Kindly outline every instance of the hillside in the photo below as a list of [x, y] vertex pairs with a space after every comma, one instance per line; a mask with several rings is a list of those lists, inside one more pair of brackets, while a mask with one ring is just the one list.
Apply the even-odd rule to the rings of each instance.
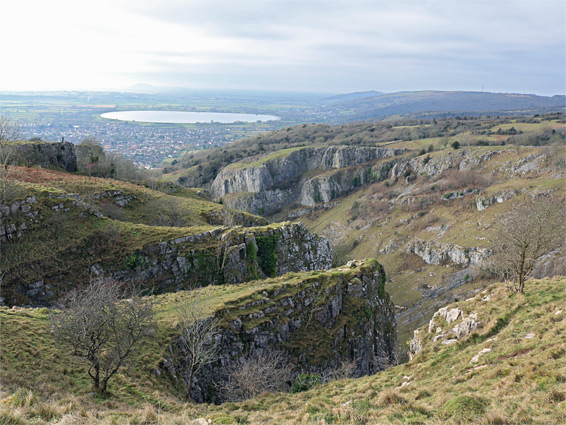
[[[392, 361], [395, 342], [393, 306], [383, 288], [385, 278], [382, 267], [373, 259], [347, 267], [324, 272], [290, 273], [278, 278], [235, 285], [221, 285], [151, 297], [156, 314], [156, 327], [151, 337], [146, 339], [128, 367], [123, 369], [110, 385], [112, 396], [109, 400], [93, 398], [85, 364], [80, 362], [62, 344], [56, 344], [49, 329], [49, 314], [59, 314], [56, 310], [0, 307], [0, 321], [2, 340], [0, 352], [2, 364], [0, 401], [0, 419], [5, 423], [17, 423], [33, 419], [33, 423], [42, 423], [69, 413], [69, 420], [94, 421], [97, 409], [123, 409], [128, 404], [139, 406], [149, 402], [178, 413], [187, 408], [177, 398], [182, 398], [182, 362], [174, 354], [181, 333], [178, 307], [194, 303], [203, 306], [203, 314], [219, 318], [218, 338], [221, 351], [218, 361], [201, 372], [192, 394], [196, 401], [209, 401], [230, 395], [218, 395], [215, 385], [226, 379], [224, 374], [239, 365], [239, 358], [253, 358], [269, 346], [273, 350], [279, 350], [292, 365], [295, 377], [301, 370], [321, 374], [336, 367], [346, 359], [354, 363], [353, 376], [362, 376], [384, 369], [375, 354], [376, 348]], [[90, 412], [75, 410], [75, 404], [87, 406]], [[18, 419], [20, 407], [25, 411], [22, 418]]]
[[[353, 133], [344, 139], [344, 127], [311, 128], [311, 140], [323, 139], [333, 129], [342, 136], [330, 139], [329, 144], [297, 146], [243, 159], [220, 170], [210, 185], [212, 197], [222, 198], [224, 205], [266, 216], [272, 220], [301, 220], [309, 230], [328, 238], [335, 252], [334, 265], [369, 255], [384, 263], [388, 277], [387, 287], [398, 307], [400, 354], [404, 359], [403, 348], [413, 329], [429, 319], [435, 310], [455, 298], [460, 299], [472, 290], [485, 284], [492, 278], [486, 266], [499, 218], [530, 195], [544, 193], [563, 198], [566, 185], [565, 164], [565, 125], [559, 120], [524, 122], [514, 121], [503, 124], [488, 119], [468, 122], [446, 121], [453, 127], [444, 136], [383, 143], [376, 141], [384, 134], [367, 131], [368, 122], [348, 129]], [[564, 273], [565, 253], [563, 247], [546, 258], [534, 274], [539, 277]], [[440, 131], [435, 124], [400, 127], [396, 131], [426, 132]], [[280, 133], [265, 135], [264, 140], [279, 140]], [[544, 133], [552, 136], [545, 143], [540, 136]], [[451, 146], [455, 141], [462, 145], [457, 150]]]
[[176, 182], [187, 187], [209, 187], [223, 167], [256, 156], [260, 157], [285, 149], [314, 146], [355, 146], [421, 149], [444, 144], [445, 139], [451, 143], [458, 141], [464, 145], [500, 145], [504, 143], [546, 145], [564, 139], [564, 116], [560, 114], [548, 114], [539, 116], [523, 117], [460, 117], [436, 119], [389, 119], [382, 121], [376, 120], [339, 125], [317, 124], [306, 124], [262, 134], [258, 136], [237, 141], [229, 145], [214, 149], [190, 152], [167, 165], [164, 169], [163, 180]]
[[[136, 423], [157, 424], [204, 423], [202, 417], [214, 424], [341, 424], [360, 423], [489, 424], [512, 423], [546, 424], [564, 422], [566, 397], [566, 331], [564, 315], [566, 308], [566, 279], [529, 280], [525, 294], [512, 294], [500, 283], [477, 292], [470, 298], [445, 307], [445, 316], [437, 315], [432, 326], [427, 324], [416, 333], [420, 340], [420, 351], [410, 362], [367, 377], [335, 381], [297, 394], [268, 394], [240, 403], [226, 403], [220, 406], [186, 404], [179, 402], [166, 380], [150, 372], [158, 365], [164, 344], [174, 335], [171, 319], [172, 306], [191, 294], [182, 293], [157, 297], [158, 329], [155, 337], [113, 383], [113, 398], [106, 400], [90, 396], [82, 365], [51, 342], [51, 336], [46, 331], [47, 309], [0, 308], [3, 341], [1, 354], [3, 365], [0, 416], [4, 424], [68, 424]], [[267, 281], [257, 288], [249, 284], [227, 287], [209, 287], [198, 291], [219, 305], [237, 305], [253, 293], [278, 283]], [[471, 333], [458, 332], [458, 340], [450, 330], [471, 329]]]
[[[560, 114], [524, 118], [456, 119], [388, 124], [362, 123], [339, 127], [307, 125], [267, 134], [247, 144], [236, 144], [223, 151], [209, 151], [207, 162], [195, 157], [192, 168], [166, 173], [164, 181], [130, 179], [138, 184], [88, 175], [96, 171], [79, 161], [68, 146], [24, 143], [17, 164], [0, 168], [0, 424], [79, 423], [252, 423], [556, 423], [564, 418], [566, 359], [564, 318], [566, 291], [564, 245], [545, 255], [534, 270], [525, 294], [513, 293], [496, 280], [490, 261], [503, 217], [527, 199], [566, 201], [566, 124]], [[139, 286], [155, 309], [155, 327], [127, 364], [110, 380], [108, 396], [94, 395], [84, 364], [53, 337], [49, 317], [61, 315], [68, 292], [102, 276], [124, 287]], [[216, 330], [205, 343], [217, 347], [219, 355], [201, 368], [187, 391], [189, 362], [184, 331], [201, 322], [215, 323]], [[286, 372], [276, 388], [294, 393], [241, 395], [233, 377], [269, 360], [276, 355], [275, 369]], [[206, 188], [187, 188], [174, 182], [186, 171], [187, 184], [193, 170]], [[178, 308], [199, 308], [199, 319], [183, 320]], [[275, 375], [254, 371], [267, 383]], [[563, 233], [564, 222], [555, 222], [554, 230]], [[63, 171], [78, 163], [80, 172]], [[115, 162], [102, 164], [112, 172]], [[199, 405], [182, 402], [188, 396]], [[241, 159], [224, 164], [229, 157]]]
[[[269, 225], [263, 218], [232, 210], [207, 200], [202, 191], [170, 186], [165, 187], [166, 193], [120, 181], [76, 175], [54, 170], [10, 166], [3, 182], [4, 191], [0, 209], [0, 276], [2, 280], [1, 302], [10, 305], [51, 305], [70, 289], [95, 276], [103, 275], [127, 282], [139, 282], [156, 293], [215, 283], [234, 283], [296, 271], [330, 268], [333, 254], [326, 240], [311, 234], [301, 225], [284, 223]], [[274, 240], [275, 244], [267, 250], [260, 244], [265, 240]], [[275, 261], [267, 267], [262, 260], [275, 254]]]
[[335, 118], [337, 122], [344, 121], [373, 119], [385, 116], [435, 117], [463, 115], [510, 114], [532, 114], [553, 111], [564, 111], [566, 97], [558, 95], [550, 97], [527, 94], [454, 91], [416, 91], [414, 92], [382, 93], [368, 92], [330, 98], [325, 106], [330, 111], [340, 111]]

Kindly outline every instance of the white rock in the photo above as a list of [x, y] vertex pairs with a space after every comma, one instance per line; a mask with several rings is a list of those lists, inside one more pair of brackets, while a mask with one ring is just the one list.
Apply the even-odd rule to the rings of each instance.
[[471, 359], [470, 363], [474, 364], [479, 362], [479, 358], [484, 354], [489, 352], [492, 350], [489, 348], [484, 348], [475, 356]]
[[440, 335], [436, 335], [433, 339], [433, 342], [436, 342], [441, 339], [445, 337], [447, 335], [443, 334], [438, 334]]
[[529, 333], [523, 338], [528, 339], [533, 339], [535, 336], [535, 334], [533, 333]]
[[447, 323], [450, 323], [458, 319], [458, 318], [462, 312], [459, 308], [454, 308], [447, 312], [446, 319]]

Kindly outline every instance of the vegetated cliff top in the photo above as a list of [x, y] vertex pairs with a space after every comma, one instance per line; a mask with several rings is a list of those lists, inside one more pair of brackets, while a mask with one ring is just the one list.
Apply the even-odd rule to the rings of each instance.
[[[156, 324], [155, 332], [143, 342], [132, 358], [128, 367], [121, 370], [110, 385], [111, 398], [107, 401], [93, 397], [85, 365], [72, 355], [72, 350], [55, 343], [49, 329], [49, 309], [17, 308], [0, 307], [0, 332], [2, 339], [0, 358], [3, 367], [0, 373], [0, 419], [8, 423], [46, 423], [52, 420], [66, 420], [93, 423], [103, 422], [117, 413], [120, 422], [134, 421], [148, 402], [166, 409], [169, 415], [194, 415], [192, 408], [183, 403], [182, 392], [159, 367], [170, 352], [168, 348], [180, 334], [178, 306], [198, 301], [204, 315], [217, 314], [221, 328], [227, 328], [235, 318], [240, 318], [242, 330], [251, 330], [258, 325], [258, 305], [286, 310], [288, 305], [280, 302], [310, 291], [320, 291], [323, 297], [327, 295], [325, 291], [353, 280], [383, 272], [381, 266], [372, 258], [352, 266], [326, 271], [292, 273], [276, 278], [235, 285], [218, 285], [192, 290], [153, 296]], [[326, 335], [324, 326], [321, 335], [312, 334], [313, 341]], [[382, 289], [383, 281], [377, 281], [375, 290]], [[387, 294], [381, 294], [380, 299], [387, 300]]]
[[238, 417], [245, 417], [249, 423], [281, 424], [292, 423], [370, 423], [423, 423], [427, 424], [512, 423], [547, 424], [564, 422], [566, 418], [564, 406], [566, 401], [566, 277], [529, 281], [525, 294], [512, 294], [500, 283], [491, 286], [468, 300], [449, 305], [447, 309], [461, 309], [460, 317], [450, 324], [438, 319], [438, 325], [445, 333], [463, 322], [461, 317], [478, 316], [479, 328], [466, 337], [451, 344], [443, 344], [441, 339], [433, 344], [432, 339], [437, 335], [435, 326], [429, 335], [427, 326], [420, 329], [419, 334], [424, 335], [423, 350], [410, 362], [365, 378], [333, 382], [304, 393], [292, 395], [267, 395], [246, 403], [221, 406], [219, 413], [202, 410], [203, 416], [213, 418], [228, 417], [225, 423], [236, 423]]
[[305, 146], [336, 146], [340, 145], [359, 146], [387, 146], [396, 148], [425, 149], [431, 144], [441, 144], [441, 139], [446, 138], [450, 143], [457, 141], [463, 144], [474, 144], [479, 143], [500, 144], [504, 142], [514, 143], [514, 139], [528, 139], [527, 135], [534, 136], [531, 140], [519, 140], [520, 144], [544, 144], [552, 130], [559, 131], [564, 128], [564, 117], [559, 112], [540, 116], [528, 117], [462, 117], [435, 119], [391, 119], [379, 121], [375, 120], [340, 125], [318, 124], [304, 124], [267, 133], [255, 137], [239, 140], [224, 147], [189, 153], [178, 159], [175, 166], [167, 166], [162, 178], [167, 181], [177, 181], [187, 187], [206, 187], [211, 183], [222, 168], [230, 164], [249, 158], [248, 162], [257, 160], [251, 158], [255, 156], [261, 161], [261, 157], [280, 150]]
[[[167, 186], [166, 193], [133, 184], [110, 179], [98, 178], [45, 169], [9, 166], [3, 178], [3, 190], [0, 205], [0, 236], [2, 245], [0, 267], [0, 274], [3, 278], [2, 298], [11, 290], [12, 284], [24, 285], [55, 279], [61, 282], [63, 288], [88, 278], [89, 268], [95, 264], [135, 269], [138, 260], [127, 261], [137, 251], [148, 245], [155, 245], [191, 235], [202, 235], [224, 227], [227, 214], [231, 225], [260, 226], [267, 224], [266, 220], [246, 213], [233, 211], [209, 201], [198, 190]], [[220, 242], [204, 237], [192, 244], [205, 249], [214, 249]], [[29, 300], [24, 296], [20, 302], [10, 301], [17, 304], [28, 304]]]
[[[510, 293], [501, 282], [478, 292], [472, 298], [447, 306], [452, 322], [438, 316], [430, 332], [428, 325], [419, 330], [423, 349], [410, 362], [367, 377], [332, 382], [298, 394], [266, 394], [252, 400], [220, 405], [189, 405], [179, 402], [163, 379], [151, 373], [159, 361], [164, 346], [174, 335], [174, 306], [188, 297], [198, 295], [219, 305], [240, 305], [274, 284], [280, 284], [294, 276], [261, 282], [230, 286], [207, 287], [194, 292], [171, 294], [156, 297], [158, 327], [154, 338], [147, 342], [130, 367], [124, 370], [112, 384], [112, 398], [108, 400], [93, 399], [83, 366], [53, 343], [47, 329], [47, 309], [0, 309], [3, 342], [1, 352], [3, 366], [0, 411], [0, 418], [9, 423], [55, 423], [63, 420], [75, 423], [107, 423], [110, 418], [121, 423], [204, 423], [191, 421], [202, 417], [214, 424], [317, 424], [384, 423], [464, 424], [473, 423], [520, 423], [539, 424], [562, 423], [566, 420], [566, 277], [529, 281], [524, 294]], [[471, 317], [480, 324], [471, 333], [447, 344], [442, 342], [456, 338], [451, 329], [460, 327]]]

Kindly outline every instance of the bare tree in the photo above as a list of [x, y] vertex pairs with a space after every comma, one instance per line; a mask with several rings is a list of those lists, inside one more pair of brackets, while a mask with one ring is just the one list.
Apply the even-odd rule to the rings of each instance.
[[330, 382], [336, 380], [346, 379], [354, 377], [357, 367], [357, 363], [353, 360], [343, 360], [340, 364], [336, 369], [331, 369], [324, 371], [321, 375], [321, 383], [325, 383]]
[[203, 367], [216, 361], [220, 358], [219, 348], [216, 343], [215, 338], [219, 331], [219, 326], [220, 320], [210, 316], [210, 310], [206, 302], [194, 299], [192, 302], [181, 305], [178, 309], [178, 311], [182, 333], [179, 339], [180, 347], [179, 360], [184, 364], [186, 377], [185, 384], [186, 391], [185, 396], [187, 401], [191, 399], [191, 392], [195, 378]]
[[522, 203], [518, 205], [510, 212], [501, 218], [495, 236], [496, 243], [493, 248], [494, 254], [490, 259], [490, 268], [497, 273], [505, 280], [514, 292], [524, 292], [525, 281], [529, 278], [538, 259], [558, 246], [564, 239], [564, 207], [563, 202], [548, 195], [545, 196], [529, 197]]
[[148, 213], [157, 212], [157, 214], [152, 222], [152, 224], [156, 226], [177, 227], [184, 227], [190, 224], [187, 218], [188, 214], [187, 208], [185, 208], [181, 200], [174, 197], [171, 196], [149, 201], [146, 208]]
[[266, 392], [279, 392], [288, 390], [291, 377], [291, 368], [280, 351], [270, 351], [251, 358], [241, 357], [229, 374], [228, 378], [223, 388], [229, 400], [238, 401], [254, 398], [259, 395]]
[[121, 299], [126, 293], [120, 285], [111, 279], [100, 278], [91, 281], [87, 287], [69, 295], [66, 308], [62, 311], [51, 315], [51, 328], [56, 339], [71, 347], [74, 355], [81, 357], [89, 363], [88, 374], [93, 381], [94, 390], [101, 395], [106, 394], [108, 381], [119, 369], [132, 353], [135, 345], [147, 335], [153, 325], [153, 305], [147, 297], [143, 298], [136, 291], [127, 299]]
[[7, 169], [8, 166], [11, 159], [14, 154], [14, 149], [11, 143], [19, 139], [21, 135], [19, 128], [15, 123], [8, 118], [0, 114], [0, 165]]

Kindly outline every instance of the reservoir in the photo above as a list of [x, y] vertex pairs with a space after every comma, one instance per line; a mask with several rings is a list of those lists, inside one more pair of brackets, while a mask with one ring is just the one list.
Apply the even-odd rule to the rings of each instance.
[[279, 117], [270, 115], [265, 115], [234, 113], [200, 112], [166, 111], [120, 111], [100, 114], [102, 118], [124, 121], [131, 121], [153, 123], [185, 124], [190, 123], [227, 123], [244, 122], [253, 123], [258, 121], [263, 122], [281, 119]]

